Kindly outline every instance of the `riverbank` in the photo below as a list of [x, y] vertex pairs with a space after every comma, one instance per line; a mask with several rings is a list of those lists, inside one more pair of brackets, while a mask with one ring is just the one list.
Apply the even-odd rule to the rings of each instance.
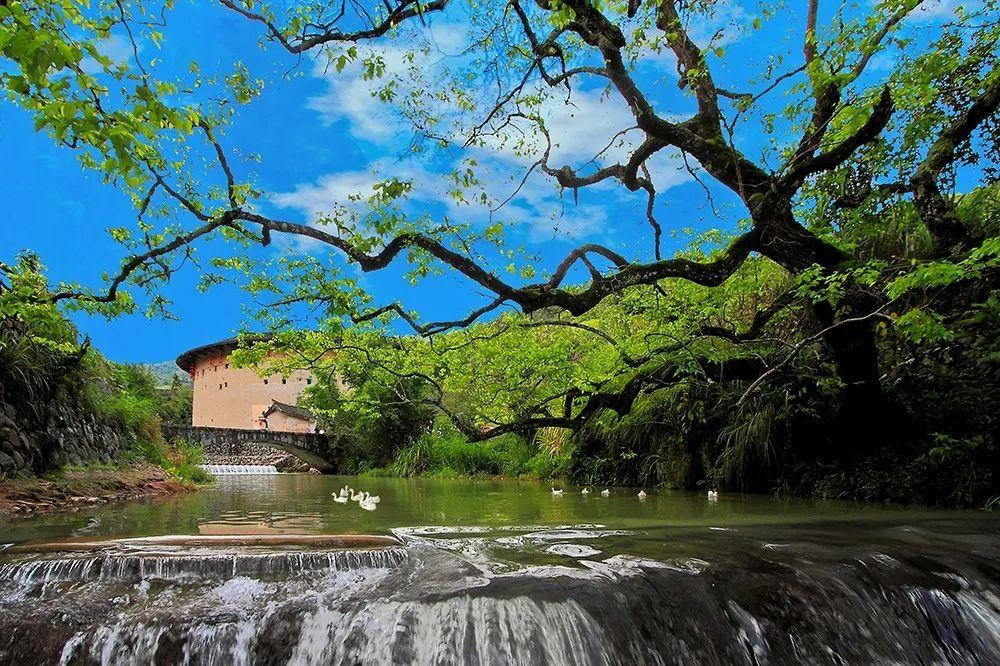
[[66, 467], [40, 477], [6, 479], [0, 480], [0, 516], [18, 515], [22, 516], [61, 511], [75, 511], [85, 507], [163, 496], [170, 496], [196, 491], [198, 484], [178, 479], [160, 467], [144, 461], [136, 461], [122, 465], [95, 465]]

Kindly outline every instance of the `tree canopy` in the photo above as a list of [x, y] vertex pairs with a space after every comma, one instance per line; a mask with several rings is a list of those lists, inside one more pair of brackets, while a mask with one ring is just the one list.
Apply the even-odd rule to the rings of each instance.
[[[319, 367], [332, 362], [364, 381], [397, 388], [418, 377], [426, 386], [410, 399], [431, 403], [473, 440], [553, 426], [579, 430], [607, 411], [623, 417], [648, 396], [694, 382], [733, 387], [728, 403], [740, 407], [806, 362], [825, 369], [842, 422], [853, 422], [884, 409], [886, 381], [915, 345], [951, 343], [996, 311], [998, 130], [1000, 13], [995, 0], [972, 1], [935, 23], [917, 21], [936, 4], [925, 0], [742, 2], [739, 26], [718, 25], [727, 3], [710, 0], [606, 1], [267, 2], [218, 0], [229, 19], [258, 26], [261, 44], [294, 69], [307, 57], [326, 66], [330, 76], [357, 74], [412, 138], [410, 153], [433, 168], [415, 178], [386, 165], [371, 189], [331, 202], [306, 223], [272, 216], [254, 170], [268, 168], [266, 155], [247, 160], [226, 134], [267, 84], [267, 77], [235, 62], [229, 75], [203, 75], [195, 61], [183, 79], [160, 77], [155, 60], [139, 58], [138, 40], [169, 45], [172, 2], [7, 1], [0, 4], [1, 85], [42, 129], [133, 200], [138, 215], [109, 229], [126, 254], [103, 286], [60, 285], [47, 299], [110, 315], [146, 307], [152, 314], [170, 311], [158, 288], [186, 263], [199, 265], [205, 285], [235, 278], [262, 307], [253, 325], [277, 331], [267, 348], [281, 348], [287, 362]], [[509, 230], [531, 213], [511, 203], [522, 190], [543, 184], [573, 207], [583, 192], [622, 189], [638, 202], [633, 215], [646, 228], [639, 247], [584, 243], [550, 266], [509, 242]], [[441, 272], [459, 276], [484, 296], [480, 306], [444, 321], [426, 321], [403, 302], [374, 302], [357, 274], [378, 271], [403, 263], [415, 284]], [[663, 236], [686, 226], [660, 201], [668, 167], [703, 184], [708, 207], [723, 197], [742, 212], [668, 257]], [[569, 123], [585, 134], [590, 116], [553, 117], [567, 106], [595, 94], [626, 109], [608, 142], [598, 137], [568, 161], [560, 132]], [[764, 69], [729, 60], [731, 30], [761, 41]], [[95, 45], [110, 33], [126, 35], [135, 57], [116, 63]], [[800, 29], [794, 42], [774, 40], [768, 26], [790, 11]], [[463, 34], [446, 57], [428, 25], [460, 26]], [[230, 253], [199, 257], [198, 246], [216, 235], [229, 239]], [[424, 206], [420, 192], [431, 186], [447, 193], [449, 208]], [[308, 242], [261, 253], [277, 237], [295, 237]], [[384, 393], [359, 391], [351, 408], [364, 409], [364, 396]]]

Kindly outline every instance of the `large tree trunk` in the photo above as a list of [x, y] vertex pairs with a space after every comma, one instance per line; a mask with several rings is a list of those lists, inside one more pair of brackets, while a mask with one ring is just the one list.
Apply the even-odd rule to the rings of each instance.
[[[874, 325], [871, 321], [846, 323], [830, 330], [824, 337], [824, 342], [830, 351], [837, 375], [843, 385], [839, 410], [833, 417], [833, 425], [845, 448], [867, 448], [884, 440], [885, 436], [893, 430], [894, 410], [887, 405], [881, 386], [879, 356]], [[836, 323], [834, 311], [828, 304], [823, 303], [814, 307], [814, 313], [820, 325], [826, 328]], [[867, 313], [860, 309], [848, 316], [859, 316]]]
[[[844, 385], [840, 409], [834, 417], [834, 425], [845, 445], [862, 446], [876, 438], [882, 439], [892, 419], [889, 415], [895, 410], [887, 410], [881, 388], [878, 351], [873, 321], [842, 324], [831, 329], [823, 338], [832, 356], [838, 377]], [[776, 193], [763, 199], [763, 204], [756, 211], [755, 220], [761, 232], [761, 252], [793, 274], [798, 274], [814, 265], [832, 271], [851, 259], [849, 255], [809, 231], [795, 220], [790, 201]], [[856, 286], [847, 288], [854, 291], [836, 309], [825, 302], [813, 304], [812, 312], [820, 329], [830, 328], [840, 320], [866, 315], [877, 307], [876, 299]]]

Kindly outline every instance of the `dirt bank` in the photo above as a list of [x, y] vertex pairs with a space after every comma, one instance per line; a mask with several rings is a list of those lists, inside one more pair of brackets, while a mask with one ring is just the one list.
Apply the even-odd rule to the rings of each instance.
[[194, 491], [198, 486], [174, 479], [161, 468], [147, 463], [137, 462], [124, 466], [102, 465], [64, 468], [40, 477], [0, 480], [0, 515], [27, 515], [57, 511], [74, 511], [84, 507], [156, 496], [167, 496]]

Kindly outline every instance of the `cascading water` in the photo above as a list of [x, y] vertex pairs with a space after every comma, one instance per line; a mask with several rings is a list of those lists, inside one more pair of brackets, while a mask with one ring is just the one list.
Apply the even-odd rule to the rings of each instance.
[[273, 465], [221, 465], [207, 464], [205, 465], [200, 465], [201, 468], [213, 475], [264, 475], [279, 474], [277, 468]]
[[400, 565], [406, 555], [405, 549], [387, 549], [331, 551], [325, 552], [249, 553], [217, 553], [207, 552], [159, 554], [129, 554], [31, 560], [0, 566], [0, 581], [11, 581], [24, 585], [64, 582], [94, 582], [137, 583], [144, 580], [174, 581], [196, 579], [222, 579], [243, 576], [269, 577], [295, 575], [310, 572], [325, 572], [372, 568], [387, 568]]
[[[359, 550], [274, 549], [247, 547], [226, 550], [180, 547], [67, 555], [15, 554], [0, 569], [0, 663], [250, 664], [267, 663], [322, 664], [574, 664], [997, 663], [1000, 658], [1000, 572], [994, 540], [958, 550], [920, 535], [918, 555], [912, 533], [895, 533], [877, 549], [862, 540], [839, 545], [826, 534], [777, 532], [747, 536], [725, 531], [673, 535], [684, 547], [659, 560], [606, 552], [641, 537], [640, 533], [589, 525], [538, 529], [399, 529], [403, 545]], [[528, 562], [506, 559], [513, 552], [532, 554]]]

